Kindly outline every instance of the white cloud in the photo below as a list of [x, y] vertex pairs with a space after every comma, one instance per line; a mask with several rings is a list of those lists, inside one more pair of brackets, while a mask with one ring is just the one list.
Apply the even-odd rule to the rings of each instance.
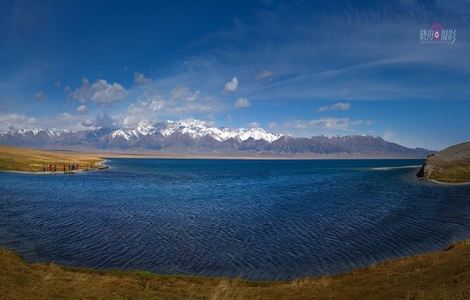
[[385, 130], [382, 136], [383, 139], [389, 141], [393, 141], [396, 136], [395, 132], [390, 130]]
[[33, 117], [28, 117], [22, 114], [13, 113], [9, 113], [11, 114], [0, 115], [0, 129], [3, 130], [7, 130], [11, 128], [28, 128], [37, 120]]
[[146, 94], [139, 100], [129, 106], [125, 115], [121, 117], [120, 123], [125, 126], [132, 126], [138, 123], [143, 120], [154, 120], [159, 112], [164, 109], [166, 105], [166, 101], [161, 96], [157, 95]]
[[0, 115], [0, 130], [19, 129], [29, 129], [36, 128], [49, 129], [54, 128], [58, 129], [79, 130], [86, 129], [82, 124], [83, 120], [83, 116], [79, 115], [74, 115], [67, 113], [63, 113], [56, 115], [52, 117], [45, 117], [37, 118], [15, 113], [10, 113], [12, 114]]
[[90, 127], [94, 126], [94, 122], [92, 120], [86, 119], [82, 121], [81, 124], [82, 126], [86, 127]]
[[340, 102], [331, 105], [319, 107], [319, 108], [316, 110], [320, 112], [327, 111], [344, 110], [349, 110], [351, 107], [350, 103], [346, 103]]
[[115, 119], [111, 117], [105, 112], [101, 115], [97, 115], [95, 119], [94, 120], [86, 119], [81, 122], [81, 125], [85, 127], [104, 128], [116, 128], [116, 119]]
[[365, 120], [352, 120], [349, 118], [334, 118], [329, 117], [325, 118], [322, 118], [310, 120], [298, 120], [290, 121], [278, 124], [274, 123], [269, 125], [270, 129], [275, 129], [285, 133], [291, 134], [294, 136], [301, 136], [303, 137], [315, 135], [322, 135], [331, 136], [341, 134], [341, 135], [360, 134], [364, 127], [372, 125], [375, 121]]
[[269, 128], [272, 129], [277, 129], [279, 126], [277, 122], [270, 122], [268, 125]]
[[240, 98], [235, 101], [234, 106], [236, 108], [242, 108], [249, 107], [251, 105], [250, 101], [246, 98]]
[[261, 125], [257, 122], [251, 122], [250, 125], [251, 128], [259, 128], [260, 126]]
[[176, 88], [171, 91], [172, 99], [177, 101], [181, 100], [188, 101], [194, 101], [198, 99], [200, 92], [201, 91], [196, 90], [195, 92], [191, 92], [189, 88], [181, 86]]
[[225, 83], [224, 87], [224, 91], [229, 92], [235, 92], [238, 88], [238, 79], [237, 77], [233, 77], [229, 82]]
[[207, 114], [215, 111], [219, 109], [220, 105], [219, 101], [214, 98], [206, 96], [201, 96], [200, 91], [192, 91], [187, 87], [178, 87], [170, 91], [169, 97], [166, 97], [155, 90], [148, 90], [133, 103], [129, 106], [125, 114], [119, 116], [119, 121], [122, 126], [133, 126], [142, 121], [148, 121], [153, 122], [157, 120], [161, 117], [188, 117], [194, 114]]
[[354, 131], [352, 127], [360, 125], [372, 125], [374, 121], [355, 120], [351, 120], [348, 118], [319, 118], [321, 119], [307, 120], [298, 120], [284, 123], [284, 127], [288, 128], [301, 129], [328, 130], [335, 131]]
[[337, 130], [345, 130], [349, 129], [350, 122], [349, 118], [321, 118], [323, 119], [309, 120], [299, 120], [291, 122], [286, 123], [287, 127], [291, 127], [297, 129], [314, 129]]
[[82, 86], [70, 92], [70, 88], [66, 89], [66, 91], [69, 91], [69, 98], [76, 100], [82, 103], [84, 103], [90, 100], [97, 103], [105, 105], [117, 101], [124, 99], [128, 94], [124, 87], [118, 83], [109, 84], [106, 80], [100, 79], [96, 80], [92, 85], [85, 77], [82, 81]]
[[135, 72], [134, 75], [134, 83], [137, 84], [143, 84], [150, 83], [152, 81], [151, 79], [146, 77], [143, 73]]
[[274, 75], [273, 74], [270, 70], [264, 70], [260, 71], [260, 72], [256, 74], [256, 79], [258, 80], [262, 80], [270, 78]]
[[47, 96], [45, 92], [43, 91], [37, 91], [39, 92], [35, 93], [34, 98], [39, 101], [42, 101], [47, 99]]
[[128, 94], [126, 90], [121, 85], [117, 83], [110, 84], [106, 81], [101, 79], [95, 82], [91, 87], [92, 93], [93, 91], [92, 100], [95, 102], [103, 104], [107, 104], [115, 101], [124, 99]]
[[68, 86], [65, 87], [65, 91], [69, 93], [68, 97], [83, 103], [91, 99], [92, 97], [92, 93], [88, 79], [84, 78], [83, 80], [82, 78], [82, 86], [72, 91], [70, 87]]
[[88, 107], [85, 105], [81, 105], [77, 107], [76, 111], [82, 114], [86, 114], [88, 111]]

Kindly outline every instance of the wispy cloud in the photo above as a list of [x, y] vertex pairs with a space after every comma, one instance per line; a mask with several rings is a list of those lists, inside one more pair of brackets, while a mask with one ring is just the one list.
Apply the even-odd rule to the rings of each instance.
[[174, 88], [171, 92], [171, 99], [175, 101], [195, 101], [199, 98], [200, 92], [201, 91], [197, 90], [193, 92], [187, 87], [183, 86], [178, 86], [180, 87]]
[[75, 115], [67, 113], [62, 113], [52, 117], [33, 117], [22, 114], [11, 113], [11, 114], [0, 115], [0, 130], [19, 129], [27, 129], [38, 128], [49, 129], [54, 128], [59, 129], [78, 130], [82, 130], [87, 128], [82, 125], [83, 116], [79, 115]]
[[268, 79], [272, 78], [273, 74], [272, 71], [266, 69], [261, 71], [256, 74], [256, 79], [259, 81]]
[[345, 134], [354, 134], [360, 128], [371, 126], [374, 122], [370, 120], [362, 120], [358, 119], [356, 120], [348, 118], [333, 118], [330, 117], [326, 118], [322, 118], [310, 120], [297, 120], [284, 122], [280, 124], [275, 122], [269, 124], [269, 128], [281, 132], [286, 132], [296, 136], [328, 135]]
[[351, 107], [350, 103], [346, 103], [340, 102], [341, 103], [337, 103], [330, 105], [318, 107], [317, 111], [321, 112], [328, 111], [345, 110], [349, 110]]
[[37, 92], [36, 92], [34, 96], [35, 99], [39, 101], [43, 101], [47, 99], [47, 94], [43, 91], [42, 90]]
[[284, 125], [297, 129], [311, 129], [334, 130], [347, 130], [350, 128], [351, 122], [349, 118], [320, 118], [322, 119], [308, 120], [299, 120], [291, 122], [288, 122]]
[[234, 106], [236, 108], [245, 108], [250, 106], [251, 105], [250, 101], [246, 98], [240, 97], [242, 98], [239, 98], [235, 101]]
[[146, 84], [152, 82], [152, 79], [149, 78], [144, 75], [143, 73], [135, 72], [134, 75], [134, 84]]
[[76, 110], [78, 113], [85, 114], [88, 112], [88, 107], [85, 105], [82, 105], [78, 106]]

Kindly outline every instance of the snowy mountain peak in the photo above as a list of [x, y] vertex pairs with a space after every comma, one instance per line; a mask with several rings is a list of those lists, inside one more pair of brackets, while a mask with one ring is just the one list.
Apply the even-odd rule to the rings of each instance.
[[22, 136], [31, 135], [36, 136], [40, 134], [45, 134], [50, 137], [58, 137], [62, 135], [63, 133], [67, 133], [71, 131], [66, 130], [50, 129], [30, 128], [32, 129], [11, 129], [5, 132], [4, 133], [4, 134], [9, 135], [18, 135]]
[[267, 133], [264, 129], [260, 128], [251, 128], [251, 129], [244, 131], [241, 133], [239, 135], [240, 140], [244, 141], [250, 138], [252, 138], [255, 140], [264, 140], [271, 143], [272, 142], [278, 139], [284, 135], [282, 134], [275, 134]]
[[249, 138], [253, 138], [255, 140], [264, 140], [270, 143], [280, 138], [283, 134], [272, 134], [267, 132], [260, 128], [254, 128], [248, 129], [241, 128], [237, 129], [210, 127], [206, 122], [193, 119], [186, 119], [188, 120], [172, 121], [167, 121], [166, 127], [160, 130], [160, 133], [164, 136], [168, 136], [176, 132], [190, 135], [193, 138], [200, 138], [205, 136], [209, 136], [220, 142], [233, 138], [237, 138], [242, 141], [248, 140]]
[[156, 128], [150, 123], [146, 121], [143, 121], [139, 123], [135, 130], [142, 135], [147, 135], [152, 134], [156, 132]]
[[120, 129], [114, 131], [110, 134], [113, 138], [120, 137], [129, 140], [143, 136], [151, 135], [158, 132], [164, 137], [168, 137], [175, 133], [186, 134], [195, 139], [209, 136], [220, 142], [233, 138], [237, 139], [241, 141], [245, 141], [251, 138], [255, 140], [263, 140], [271, 143], [284, 135], [280, 134], [276, 134], [268, 133], [264, 130], [260, 128], [243, 129], [243, 128], [236, 129], [211, 127], [208, 123], [200, 120], [192, 119], [185, 119], [187, 120], [172, 121], [168, 121], [152, 125], [150, 122], [141, 122], [136, 128]]

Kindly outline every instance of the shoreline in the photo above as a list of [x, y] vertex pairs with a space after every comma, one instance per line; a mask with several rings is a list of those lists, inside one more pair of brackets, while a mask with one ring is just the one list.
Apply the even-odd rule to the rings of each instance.
[[56, 264], [64, 268], [82, 270], [88, 270], [96, 272], [121, 272], [125, 273], [140, 272], [144, 272], [158, 276], [171, 277], [178, 277], [185, 278], [190, 277], [195, 278], [218, 279], [240, 280], [248, 282], [259, 283], [277, 283], [290, 282], [308, 279], [316, 279], [328, 277], [342, 276], [376, 267], [378, 265], [388, 264], [405, 259], [416, 258], [435, 253], [442, 253], [454, 248], [456, 246], [462, 244], [468, 244], [470, 247], [470, 240], [467, 239], [454, 241], [446, 246], [433, 250], [424, 251], [416, 254], [399, 256], [382, 260], [362, 266], [352, 268], [351, 270], [334, 273], [327, 273], [320, 275], [310, 275], [295, 277], [288, 279], [258, 279], [246, 278], [234, 275], [202, 275], [178, 273], [159, 273], [143, 269], [108, 268], [87, 267], [57, 263], [54, 260], [50, 261], [26, 261], [17, 250], [0, 246], [0, 251], [9, 251], [20, 257], [28, 264]]
[[435, 180], [436, 179], [425, 178], [424, 180], [431, 182], [438, 185], [456, 186], [466, 186], [470, 185], [470, 182], [446, 182]]
[[76, 295], [72, 298], [108, 298], [112, 293], [113, 299], [130, 298], [170, 298], [175, 299], [198, 298], [238, 298], [275, 299], [279, 298], [306, 299], [318, 298], [363, 299], [393, 299], [400, 298], [427, 299], [434, 298], [467, 299], [470, 294], [470, 240], [461, 240], [439, 250], [387, 260], [340, 274], [298, 278], [291, 280], [248, 280], [235, 277], [213, 277], [194, 275], [161, 274], [139, 270], [101, 269], [66, 266], [53, 263], [31, 263], [23, 259], [14, 251], [0, 247], [0, 290], [7, 295], [18, 295], [12, 298], [24, 298], [33, 294], [40, 298], [53, 298]]
[[107, 160], [105, 158], [104, 160], [97, 162], [98, 167], [96, 168], [84, 169], [60, 171], [30, 171], [10, 170], [6, 170], [0, 169], [0, 173], [8, 173], [36, 175], [70, 175], [84, 173], [94, 172], [106, 170], [108, 170], [111, 168], [107, 165], [106, 164]]
[[[121, 272], [125, 273], [138, 272], [145, 272], [157, 276], [186, 278], [186, 277], [211, 279], [215, 280], [219, 279], [240, 280], [255, 283], [278, 283], [291, 282], [309, 279], [319, 279], [327, 277], [331, 277], [342, 276], [368, 269], [373, 268], [378, 265], [388, 264], [405, 259], [413, 258], [417, 258], [434, 253], [439, 253], [447, 251], [460, 244], [468, 244], [470, 247], [470, 239], [464, 239], [460, 240], [455, 240], [451, 243], [445, 246], [434, 249], [426, 250], [413, 254], [396, 256], [349, 268], [347, 270], [321, 274], [315, 275], [302, 275], [290, 278], [272, 279], [269, 278], [259, 279], [244, 277], [237, 275], [208, 275], [184, 273], [159, 273], [156, 271], [152, 271], [145, 269], [108, 268], [102, 268], [90, 266], [83, 266], [63, 263], [59, 263], [53, 260], [49, 261], [28, 261], [24, 259], [28, 264], [56, 264], [64, 268], [73, 269], [88, 270], [96, 272]], [[22, 255], [16, 250], [12, 248], [6, 248], [0, 245], [0, 251], [5, 250], [12, 252], [23, 259]]]
[[1, 173], [13, 173], [18, 174], [39, 175], [70, 175], [83, 173], [96, 172], [106, 170], [107, 170], [111, 167], [106, 166], [106, 167], [92, 169], [88, 169], [65, 171], [44, 171], [26, 171], [6, 170], [0, 170]]
[[80, 153], [94, 155], [107, 158], [128, 158], [151, 159], [180, 159], [223, 160], [380, 160], [384, 159], [389, 160], [424, 160], [424, 158], [414, 157], [405, 157], [380, 155], [350, 154], [329, 155], [325, 154], [309, 155], [284, 155], [265, 153], [209, 153], [205, 154], [189, 153], [161, 153], [151, 152], [133, 153], [111, 152], [89, 152], [85, 151]]

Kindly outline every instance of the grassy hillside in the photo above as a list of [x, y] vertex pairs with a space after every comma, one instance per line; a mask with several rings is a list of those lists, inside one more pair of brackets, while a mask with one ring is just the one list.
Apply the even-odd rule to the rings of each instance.
[[424, 169], [424, 177], [444, 182], [458, 183], [461, 182], [470, 182], [470, 142], [464, 143], [452, 146], [429, 157], [426, 162]]
[[342, 275], [303, 279], [284, 282], [252, 282], [235, 279], [175, 276], [161, 276], [146, 272], [102, 271], [64, 267], [56, 264], [29, 264], [10, 251], [0, 249], [0, 293], [4, 299], [142, 299], [288, 299], [461, 299], [470, 299], [470, 242], [460, 242], [443, 251], [394, 260]]
[[0, 170], [21, 171], [35, 172], [42, 171], [44, 166], [49, 164], [56, 165], [58, 170], [63, 170], [63, 164], [77, 163], [79, 165], [79, 169], [84, 169], [90, 166], [90, 164], [95, 164], [101, 161], [102, 159], [96, 156], [89, 154], [83, 154], [72, 152], [50, 151], [32, 149], [15, 147], [0, 145]]

